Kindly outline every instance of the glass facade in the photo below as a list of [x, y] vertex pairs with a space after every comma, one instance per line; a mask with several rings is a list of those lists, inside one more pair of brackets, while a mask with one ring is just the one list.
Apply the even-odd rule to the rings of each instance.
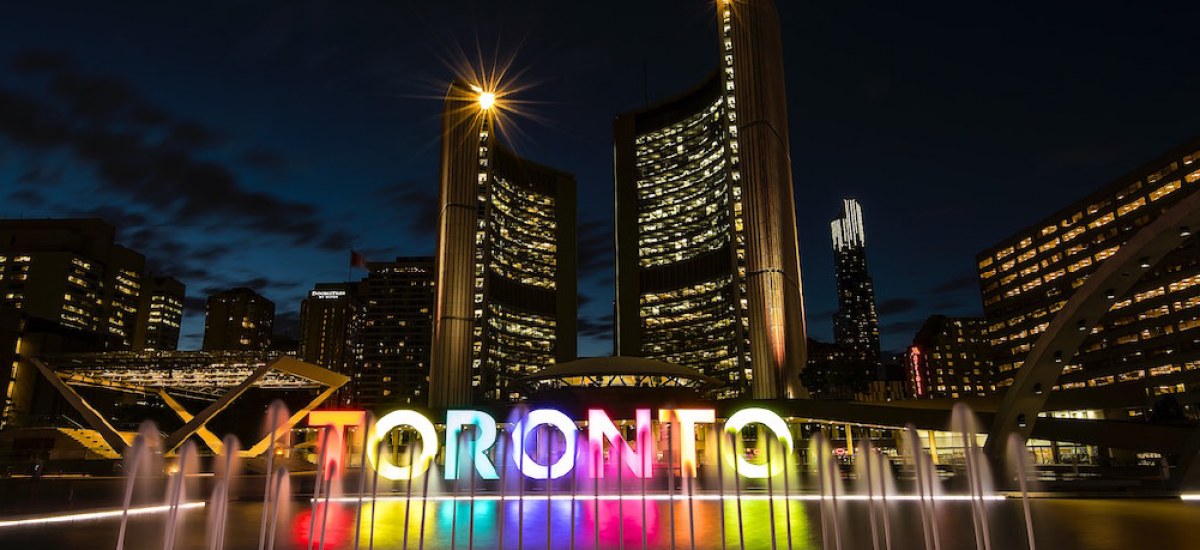
[[146, 312], [147, 318], [143, 348], [148, 351], [172, 351], [177, 350], [183, 316], [183, 302], [185, 295], [185, 287], [180, 281], [169, 278], [153, 278], [146, 294], [149, 300]]
[[995, 387], [991, 379], [991, 350], [987, 335], [987, 322], [981, 318], [951, 318], [939, 315], [930, 317], [921, 328], [907, 352], [906, 359], [909, 385], [913, 395], [919, 398], [955, 398], [974, 396], [984, 397], [992, 393]]
[[494, 134], [486, 125], [480, 133], [478, 207], [476, 248], [472, 385], [489, 400], [508, 401], [520, 399], [519, 391], [511, 385], [514, 380], [555, 364], [558, 353], [557, 307], [554, 295], [559, 285], [559, 213], [556, 187], [546, 187], [530, 170], [532, 166], [494, 142]]
[[868, 273], [865, 246], [865, 234], [861, 207], [855, 199], [844, 199], [841, 213], [831, 223], [839, 308], [834, 317], [834, 333], [835, 343], [843, 347], [853, 355], [852, 359], [871, 365], [881, 364], [880, 341], [873, 280]]
[[[695, 113], [671, 124], [644, 132], [636, 137], [638, 265], [650, 279], [656, 274], [669, 274], [670, 282], [657, 285], [648, 280], [643, 284], [639, 312], [643, 355], [650, 358], [688, 366], [738, 387], [737, 381], [744, 380], [746, 310], [740, 298], [744, 293], [744, 237], [740, 222], [741, 203], [734, 188], [731, 153], [729, 101], [720, 94]], [[737, 260], [741, 273], [732, 270]]]
[[449, 89], [443, 114], [442, 159], [434, 339], [430, 380], [430, 404], [435, 407], [465, 406], [476, 400], [504, 403], [521, 399], [521, 389], [513, 381], [556, 363], [576, 358], [576, 257], [575, 179], [572, 175], [523, 159], [503, 145], [496, 131], [501, 103], [481, 101], [487, 94], [482, 88], [458, 81]]
[[[1128, 239], [1200, 185], [1200, 138], [1150, 163], [1066, 209], [1014, 235], [976, 258], [990, 340], [995, 357], [997, 387], [1010, 386], [1026, 355], [1058, 311], [1103, 261], [1112, 256]], [[1200, 322], [1200, 246], [1193, 237], [1142, 276], [1128, 295], [1114, 302], [1109, 312], [1072, 358], [1067, 358], [1056, 391], [1124, 385], [1128, 416], [1139, 416], [1164, 395], [1177, 394], [1187, 407], [1195, 400], [1189, 395], [1199, 390], [1200, 334], [1193, 331]]]
[[354, 400], [363, 406], [380, 412], [399, 403], [422, 404], [428, 400], [428, 379], [431, 362], [433, 312], [435, 292], [434, 261], [432, 257], [400, 257], [391, 262], [373, 262], [367, 265], [371, 274], [357, 285], [355, 314], [359, 318], [348, 322], [352, 337], [348, 343], [354, 357], [350, 358]]
[[719, 398], [799, 396], [805, 343], [794, 203], [788, 143], [781, 38], [773, 2], [758, 0], [717, 4], [719, 51], [717, 70], [699, 85], [664, 102], [616, 117], [614, 126], [617, 227], [616, 353], [625, 356], [641, 356], [693, 368], [722, 382]]

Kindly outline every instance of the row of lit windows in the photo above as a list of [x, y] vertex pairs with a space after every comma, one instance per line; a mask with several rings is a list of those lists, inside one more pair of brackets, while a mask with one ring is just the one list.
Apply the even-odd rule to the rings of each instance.
[[[1089, 228], [1096, 229], [1101, 227], [1148, 204], [1147, 199], [1153, 202], [1181, 188], [1184, 182], [1190, 183], [1200, 180], [1200, 170], [1185, 175], [1183, 180], [1174, 180], [1156, 188], [1145, 195], [1122, 204], [1114, 211], [1102, 215], [1087, 224]], [[1018, 250], [1027, 248], [1033, 244], [1032, 237], [1026, 237], [1015, 246], [1007, 247], [979, 261], [979, 268], [983, 270], [992, 265], [993, 259], [1002, 260]], [[1178, 169], [1178, 163], [1172, 164], [1147, 179], [1152, 184]], [[1086, 208], [1088, 215], [1093, 215], [1112, 205], [1112, 199], [1107, 199]], [[1136, 182], [1118, 194], [1117, 200], [1121, 200], [1127, 195], [1141, 188], [1140, 182]], [[1082, 220], [1083, 214], [1077, 213], [1068, 220], [1064, 219], [1061, 223], [1062, 228], [1067, 228]], [[1082, 232], [1080, 226], [1063, 235], [1062, 242], [1070, 241]], [[1058, 228], [1052, 224], [1042, 229], [1039, 234], [1044, 237], [1053, 234]], [[1038, 249], [1044, 252], [1047, 248], [1043, 245]]]

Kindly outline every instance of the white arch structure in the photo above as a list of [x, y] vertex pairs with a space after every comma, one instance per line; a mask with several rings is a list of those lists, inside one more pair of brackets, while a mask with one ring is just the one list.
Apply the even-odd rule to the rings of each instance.
[[[1028, 439], [1065, 364], [1071, 361], [1079, 347], [1116, 302], [1127, 294], [1145, 272], [1154, 267], [1163, 257], [1183, 244], [1194, 230], [1200, 229], [1200, 190], [1192, 190], [1190, 194], [1135, 234], [1111, 257], [1101, 263], [1099, 267], [1071, 297], [1034, 344], [1017, 374], [1013, 384], [1004, 395], [1001, 407], [995, 416], [985, 450], [994, 459], [1005, 459], [1009, 434], [1016, 433]], [[1200, 428], [1191, 439], [1176, 473], [1181, 477], [1196, 461], [1200, 445]]]

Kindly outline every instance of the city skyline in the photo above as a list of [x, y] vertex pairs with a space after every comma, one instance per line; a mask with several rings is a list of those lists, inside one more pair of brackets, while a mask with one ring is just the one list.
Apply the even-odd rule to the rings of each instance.
[[[37, 21], [63, 15], [52, 6], [4, 7], [0, 56], [6, 63], [20, 52], [56, 50], [70, 58], [24, 55], [21, 70], [0, 84], [7, 106], [23, 100], [46, 109], [24, 110], [29, 117], [63, 110], [82, 113], [96, 135], [29, 136], [14, 113], [6, 111], [0, 133], [8, 151], [34, 151], [0, 158], [5, 217], [56, 217], [97, 214], [118, 226], [120, 243], [145, 253], [156, 274], [177, 277], [190, 288], [181, 348], [199, 348], [205, 295], [236, 286], [253, 286], [280, 305], [279, 325], [295, 324], [301, 298], [314, 283], [340, 280], [350, 245], [378, 260], [433, 252], [432, 222], [421, 226], [436, 178], [436, 100], [414, 99], [455, 76], [448, 67], [401, 59], [405, 47], [423, 53], [457, 42], [470, 49], [475, 38], [463, 24], [452, 26], [448, 37], [423, 35], [392, 12], [375, 25], [345, 8], [327, 6], [301, 17], [262, 7], [225, 24], [218, 13], [198, 14], [197, 21], [233, 31], [244, 39], [220, 46], [177, 15], [141, 8], [123, 28], [179, 34], [151, 53], [79, 28], [92, 14], [82, 5], [52, 29]], [[810, 53], [823, 30], [805, 20], [802, 6], [780, 5], [784, 29], [796, 29], [785, 42], [801, 252], [811, 334], [827, 341], [836, 297], [821, 228], [840, 195], [853, 194], [871, 211], [872, 259], [885, 350], [901, 350], [928, 313], [979, 315], [982, 310], [973, 271], [973, 255], [1192, 135], [1199, 115], [1186, 109], [1197, 88], [1196, 76], [1166, 69], [1185, 61], [1179, 14], [1115, 13], [1108, 6], [1071, 17], [1090, 32], [1011, 20], [1032, 39], [1004, 61], [1005, 83], [967, 69], [971, 53], [996, 62], [999, 48], [969, 37], [971, 26], [941, 31], [938, 37], [962, 40], [964, 53], [942, 53], [914, 30], [899, 36], [875, 28], [891, 17], [920, 26], [920, 12], [868, 12], [864, 46], [830, 39], [845, 51], [826, 60]], [[549, 126], [522, 120], [517, 153], [580, 175], [581, 204], [609, 205], [612, 190], [609, 120], [613, 114], [654, 102], [708, 74], [715, 51], [707, 2], [683, 2], [648, 9], [643, 23], [602, 20], [571, 37], [555, 21], [575, 21], [585, 8], [555, 6], [533, 24], [518, 23], [537, 6], [500, 13], [477, 7], [485, 51], [501, 28], [529, 33], [515, 67], [538, 86], [522, 92], [540, 118], [559, 121]], [[115, 104], [127, 118], [134, 108], [157, 107], [139, 113], [202, 173], [221, 186], [207, 188], [178, 173], [159, 174], [175, 196], [164, 198], [121, 178], [123, 154], [110, 110]], [[581, 267], [581, 355], [605, 355], [611, 350], [605, 318], [611, 311], [611, 211], [581, 209], [581, 256], [593, 261]], [[326, 16], [373, 37], [331, 54], [320, 47], [335, 37], [308, 34], [314, 22]], [[1153, 75], [1159, 83], [1150, 92], [1128, 78], [1073, 78], [1110, 60], [1119, 47], [1115, 74]], [[899, 48], [895, 69], [873, 69], [865, 58], [882, 43]], [[601, 69], [585, 72], [573, 58], [538, 55], [557, 40]], [[1093, 87], [1119, 91], [1123, 111], [1085, 93]], [[443, 8], [404, 6], [426, 21], [450, 18]], [[911, 243], [936, 242], [940, 249], [912, 262]], [[601, 21], [632, 30], [633, 45], [616, 47], [617, 33]], [[380, 42], [385, 21], [408, 32], [390, 42]], [[676, 42], [648, 30], [666, 23], [679, 26]], [[823, 7], [819, 20], [839, 21], [849, 8]], [[1076, 62], [1066, 78], [1049, 73], [1063, 58]], [[922, 70], [904, 73], [904, 59], [924, 54]], [[249, 74], [267, 65], [279, 81], [268, 83]], [[1105, 28], [1126, 36], [1120, 46], [1100, 40]], [[1029, 191], [1043, 193], [1036, 208], [1020, 202]], [[283, 81], [297, 85], [298, 98], [279, 93]], [[920, 135], [904, 123], [923, 116]], [[972, 228], [946, 236], [944, 225]], [[307, 114], [322, 99], [329, 112]], [[1073, 107], [1046, 115], [1069, 98]], [[36, 94], [54, 81], [55, 95]], [[208, 63], [170, 63], [171, 57]]]

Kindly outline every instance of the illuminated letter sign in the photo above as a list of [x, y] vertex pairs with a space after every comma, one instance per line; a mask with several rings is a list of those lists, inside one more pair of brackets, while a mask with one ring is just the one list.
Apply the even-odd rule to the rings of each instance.
[[[622, 435], [605, 411], [592, 409], [588, 411], [588, 433], [591, 452], [601, 456], [604, 439], [608, 439], [615, 451], [619, 454], [636, 477], [651, 477], [651, 461], [653, 453], [653, 443], [650, 434], [650, 409], [636, 409], [636, 420], [638, 448], [637, 452], [632, 451]], [[600, 460], [592, 460], [591, 477], [603, 477], [603, 468], [597, 468], [595, 464]], [[619, 459], [617, 468], [621, 466]]]
[[697, 464], [696, 451], [695, 427], [697, 423], [715, 423], [715, 411], [711, 409], [678, 409], [674, 410], [662, 409], [660, 413], [660, 422], [669, 422], [672, 412], [680, 424], [680, 455], [681, 473], [695, 477]]
[[328, 434], [318, 440], [327, 449], [323, 466], [327, 475], [332, 473], [341, 466], [341, 454], [344, 447], [343, 442], [343, 435], [346, 428], [350, 426], [362, 426], [365, 422], [365, 411], [311, 411], [308, 416], [308, 422], [311, 427], [326, 427], [321, 433]]
[[382, 477], [392, 480], [410, 479], [426, 471], [439, 449], [437, 433], [434, 426], [425, 416], [410, 410], [392, 411], [378, 420], [370, 433], [368, 449], [373, 451], [385, 435], [393, 429], [406, 425], [410, 426], [421, 436], [422, 442], [421, 455], [415, 460], [416, 470], [411, 466], [395, 466], [386, 455], [380, 454], [376, 463], [376, 452], [367, 452], [371, 465]]
[[[726, 422], [725, 429], [734, 433], [737, 438], [742, 429], [749, 424], [755, 423], [762, 424], [775, 433], [786, 453], [791, 453], [794, 445], [791, 434], [784, 420], [774, 412], [760, 408], [749, 408], [740, 410], [731, 416]], [[726, 461], [731, 467], [735, 466], [742, 476], [752, 478], [765, 478], [777, 475], [784, 470], [782, 461], [774, 463], [773, 467], [769, 473], [766, 465], [756, 465], [750, 463], [738, 454], [728, 450], [725, 457]]]
[[480, 411], [466, 410], [452, 410], [447, 412], [446, 425], [445, 479], [449, 480], [458, 479], [459, 461], [458, 451], [460, 436], [465, 426], [473, 426], [472, 459], [476, 470], [483, 479], [495, 480], [499, 477], [492, 462], [485, 453], [495, 444], [497, 437], [497, 423], [491, 415]]
[[[411, 410], [399, 410], [387, 414], [367, 430], [365, 444], [370, 465], [383, 477], [392, 480], [412, 479], [425, 473], [439, 453], [439, 436], [434, 424], [422, 414]], [[512, 460], [524, 476], [536, 479], [559, 479], [575, 468], [578, 430], [573, 420], [561, 412], [550, 409], [532, 410], [511, 429], [512, 442], [507, 458], [496, 457], [496, 461]], [[592, 478], [604, 477], [602, 454], [606, 439], [618, 455], [615, 462], [617, 468], [628, 468], [638, 479], [651, 477], [655, 451], [649, 409], [636, 409], [637, 444], [635, 450], [624, 438], [621, 431], [604, 410], [588, 410], [588, 449], [595, 457], [588, 461]], [[489, 481], [499, 479], [495, 462], [486, 453], [495, 446], [498, 435], [496, 419], [486, 412], [473, 410], [450, 410], [446, 416], [445, 480], [455, 480], [461, 476], [462, 436], [469, 432], [472, 442], [467, 452], [472, 464], [467, 471]], [[328, 435], [321, 440], [326, 456], [323, 466], [332, 476], [341, 465], [344, 433], [347, 426], [363, 426], [367, 423], [364, 411], [313, 411], [308, 416], [310, 426], [323, 428]], [[678, 426], [679, 462], [683, 475], [695, 476], [697, 472], [696, 425], [715, 422], [714, 409], [660, 409], [660, 423], [676, 422]], [[776, 435], [786, 454], [794, 450], [793, 438], [784, 419], [764, 408], [747, 408], [738, 411], [728, 418], [724, 429], [737, 435], [749, 424], [761, 424]], [[376, 454], [379, 444], [389, 432], [401, 426], [410, 426], [421, 438], [421, 451], [408, 466], [393, 464], [389, 454]], [[541, 452], [530, 452], [525, 446], [529, 435], [544, 424], [564, 434], [565, 448], [557, 459], [543, 457]], [[765, 478], [776, 476], [783, 471], [785, 460], [770, 465], [754, 464], [730, 448], [721, 458], [744, 477]]]
[[[573, 421], [563, 413], [549, 409], [538, 409], [531, 412], [514, 427], [512, 434], [513, 460], [525, 476], [535, 479], [559, 478], [570, 472], [574, 468], [577, 428]], [[541, 465], [525, 453], [524, 443], [528, 433], [541, 424], [546, 424], [558, 430], [565, 436], [566, 444], [562, 455], [553, 465]]]

